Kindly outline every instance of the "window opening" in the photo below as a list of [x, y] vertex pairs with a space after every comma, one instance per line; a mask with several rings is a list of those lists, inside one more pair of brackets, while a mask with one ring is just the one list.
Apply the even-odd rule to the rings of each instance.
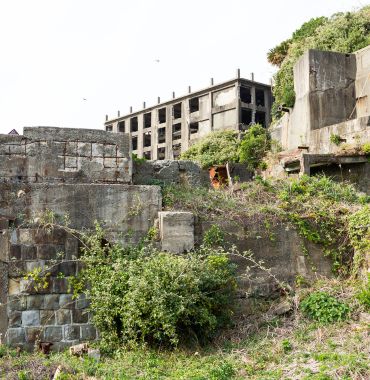
[[136, 117], [134, 117], [130, 119], [130, 131], [133, 132], [137, 132], [138, 130], [138, 118]]
[[265, 90], [260, 90], [256, 89], [256, 105], [259, 106], [265, 106], [264, 91]]
[[166, 132], [166, 128], [158, 128], [158, 142], [159, 144], [164, 143], [165, 143], [166, 139], [166, 135], [165, 137]]
[[180, 103], [173, 105], [173, 115], [174, 119], [177, 119], [182, 117], [182, 104]]
[[196, 112], [199, 111], [199, 99], [200, 98], [197, 97], [189, 99], [189, 107], [190, 113]]
[[159, 124], [167, 122], [166, 121], [166, 109], [165, 107], [158, 110], [158, 120]]
[[173, 124], [172, 129], [172, 136], [173, 140], [180, 139], [181, 139], [181, 123], [176, 123], [178, 124]]

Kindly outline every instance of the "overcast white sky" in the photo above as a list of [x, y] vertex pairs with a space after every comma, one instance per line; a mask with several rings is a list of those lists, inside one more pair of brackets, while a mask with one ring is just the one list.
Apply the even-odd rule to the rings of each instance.
[[287, 37], [304, 22], [313, 17], [324, 15], [328, 16], [339, 11], [351, 11], [367, 4], [367, 0], [259, 0], [255, 1], [243, 0], [60, 0], [0, 0], [0, 133], [7, 133], [15, 127], [21, 133], [23, 127], [40, 125], [65, 127], [102, 128], [106, 113], [112, 119], [120, 109], [122, 115], [128, 113], [130, 104], [136, 110], [141, 108], [143, 100], [149, 105], [156, 103], [157, 95], [164, 101], [170, 99], [173, 90], [178, 95], [186, 93], [188, 84], [195, 90], [208, 86], [210, 77], [214, 77], [215, 83], [234, 78], [236, 67], [240, 68], [242, 77], [249, 77], [251, 72], [255, 72], [255, 80], [267, 83], [275, 70], [266, 61], [266, 52]]

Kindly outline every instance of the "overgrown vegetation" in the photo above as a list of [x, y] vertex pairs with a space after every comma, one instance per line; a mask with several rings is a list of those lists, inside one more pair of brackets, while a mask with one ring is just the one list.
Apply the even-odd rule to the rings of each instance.
[[204, 169], [214, 165], [219, 165], [229, 163], [245, 163], [251, 171], [259, 167], [263, 158], [270, 147], [270, 140], [266, 129], [257, 124], [251, 126], [246, 132], [240, 134], [235, 131], [230, 130], [214, 132], [203, 138], [193, 145], [185, 152], [181, 154], [181, 158], [198, 162]]
[[84, 243], [80, 259], [83, 264], [83, 269], [78, 277], [72, 281], [76, 296], [83, 291], [91, 302], [90, 308], [93, 312], [93, 321], [101, 335], [100, 347], [107, 351], [111, 352], [120, 347], [152, 346], [175, 347], [180, 343], [203, 343], [210, 339], [214, 334], [229, 323], [233, 312], [236, 283], [234, 269], [222, 248], [212, 248], [204, 246], [186, 255], [177, 255], [158, 251], [148, 238], [139, 244], [123, 247], [119, 244], [109, 244], [105, 239], [104, 230], [97, 224], [93, 234], [81, 234], [80, 238]]
[[327, 293], [322, 291], [317, 291], [306, 296], [303, 300], [300, 305], [301, 309], [305, 315], [319, 322], [326, 323], [345, 320], [348, 316], [350, 310], [347, 304], [341, 302], [334, 297]]
[[[314, 177], [303, 176], [299, 179], [287, 180], [257, 180], [253, 182], [243, 184], [238, 192], [232, 193], [226, 190], [211, 190], [203, 188], [191, 189], [181, 186], [169, 186], [164, 188], [163, 198], [166, 208], [171, 209], [189, 210], [193, 212], [201, 219], [222, 225], [226, 214], [230, 223], [235, 223], [235, 226], [244, 228], [245, 234], [261, 236], [274, 240], [273, 227], [283, 223], [291, 224], [305, 240], [320, 245], [324, 254], [331, 257], [333, 261], [333, 270], [337, 273], [347, 274], [354, 252], [358, 253], [361, 249], [360, 245], [369, 244], [369, 238], [361, 227], [370, 225], [363, 218], [368, 218], [368, 207], [369, 197], [358, 193], [354, 187], [349, 184], [337, 183], [324, 176]], [[264, 231], [256, 230], [255, 225], [266, 226]], [[302, 251], [305, 255], [309, 254], [306, 246], [301, 246]]]
[[370, 377], [369, 355], [368, 350], [370, 344], [367, 321], [357, 320], [355, 311], [358, 307], [354, 293], [356, 289], [352, 283], [335, 280], [322, 280], [297, 291], [296, 298], [299, 299], [324, 289], [340, 302], [348, 304], [355, 319], [349, 319], [323, 324], [304, 318], [299, 307], [295, 307], [293, 302], [291, 311], [285, 315], [277, 316], [272, 311], [281, 301], [254, 299], [245, 314], [234, 319], [234, 326], [223, 333], [212, 345], [191, 350], [182, 350], [170, 351], [160, 348], [126, 350], [122, 349], [117, 350], [110, 356], [103, 356], [100, 362], [86, 356], [81, 358], [70, 356], [67, 352], [45, 356], [38, 353], [28, 354], [0, 346], [0, 378], [37, 380], [50, 379], [59, 365], [63, 371], [59, 379], [80, 380], [93, 377], [97, 379], [186, 380], [190, 379], [203, 380], [231, 380], [254, 379], [265, 380], [296, 379], [362, 380]]
[[288, 107], [293, 107], [295, 100], [295, 95], [293, 83], [293, 66], [306, 49], [313, 49], [335, 51], [345, 53], [350, 53], [370, 45], [370, 7], [367, 6], [356, 12], [338, 13], [328, 18], [324, 17], [314, 18], [305, 23], [297, 30], [293, 33], [292, 37], [270, 50], [267, 56], [270, 63], [279, 67], [279, 70], [275, 76], [275, 85], [273, 91], [275, 102], [273, 106], [273, 115], [276, 119], [280, 114], [278, 110], [278, 106], [283, 104]]

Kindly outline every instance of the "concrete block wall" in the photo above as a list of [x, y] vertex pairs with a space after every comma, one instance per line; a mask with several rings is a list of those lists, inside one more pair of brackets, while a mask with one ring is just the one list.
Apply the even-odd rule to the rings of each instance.
[[[73, 300], [71, 295], [68, 291], [68, 277], [77, 275], [79, 270], [79, 264], [77, 260], [79, 255], [79, 241], [60, 228], [49, 232], [35, 228], [21, 228], [2, 231], [2, 259], [7, 267], [8, 287], [6, 301], [2, 307], [2, 318], [1, 332], [7, 344], [31, 350], [38, 341], [52, 343], [52, 349], [57, 351], [80, 341], [94, 340], [97, 336], [96, 328], [92, 325], [91, 314], [87, 312], [88, 301], [83, 297]], [[48, 276], [45, 283], [38, 287], [32, 280], [25, 279], [25, 274], [37, 268], [47, 269]], [[6, 311], [7, 323], [3, 323]]]
[[[62, 230], [56, 230], [48, 234], [36, 227], [38, 217], [47, 210], [53, 211], [57, 218], [69, 217], [71, 228], [80, 229], [92, 229], [96, 220], [105, 226], [107, 233], [107, 239], [111, 241], [136, 242], [145, 235], [154, 222], [161, 207], [161, 195], [159, 186], [138, 186], [130, 185], [132, 178], [132, 167], [129, 138], [126, 134], [118, 135], [103, 131], [92, 130], [39, 127], [24, 129], [24, 136], [0, 135], [0, 332], [4, 342], [31, 350], [36, 340], [53, 343], [52, 349], [59, 350], [77, 342], [96, 339], [97, 333], [91, 321], [91, 315], [86, 311], [87, 303], [86, 299], [72, 300], [68, 288], [67, 278], [78, 273], [81, 265], [75, 260], [79, 252], [77, 240], [68, 235]], [[24, 274], [38, 268], [46, 268], [57, 260], [62, 262], [52, 266], [45, 287], [37, 288], [32, 282], [25, 279]]]
[[0, 135], [0, 180], [5, 181], [58, 182], [96, 182], [131, 183], [132, 167], [130, 156], [130, 147], [129, 140], [126, 135], [113, 135], [103, 131], [45, 127], [26, 128], [23, 136]]
[[133, 184], [142, 185], [157, 184], [181, 184], [187, 186], [209, 186], [210, 183], [208, 170], [201, 169], [199, 165], [191, 161], [179, 160], [154, 160], [156, 161], [134, 162], [133, 165]]

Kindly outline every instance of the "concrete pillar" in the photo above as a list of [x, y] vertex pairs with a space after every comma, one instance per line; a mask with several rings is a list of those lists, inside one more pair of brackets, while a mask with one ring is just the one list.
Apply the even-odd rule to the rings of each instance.
[[239, 80], [240, 76], [240, 69], [239, 67], [236, 71], [236, 76]]
[[193, 249], [194, 245], [194, 215], [190, 212], [158, 212], [159, 220], [159, 225], [161, 244], [162, 250], [179, 254]]
[[214, 84], [214, 78], [211, 78], [210, 81], [210, 85], [213, 86]]
[[0, 334], [2, 334], [2, 342], [5, 343], [5, 335], [7, 331], [8, 325], [7, 307], [8, 289], [8, 263], [6, 262], [0, 261]]
[[252, 108], [252, 123], [256, 122], [255, 121], [256, 105], [256, 90], [255, 86], [252, 86], [251, 91], [251, 98]]

